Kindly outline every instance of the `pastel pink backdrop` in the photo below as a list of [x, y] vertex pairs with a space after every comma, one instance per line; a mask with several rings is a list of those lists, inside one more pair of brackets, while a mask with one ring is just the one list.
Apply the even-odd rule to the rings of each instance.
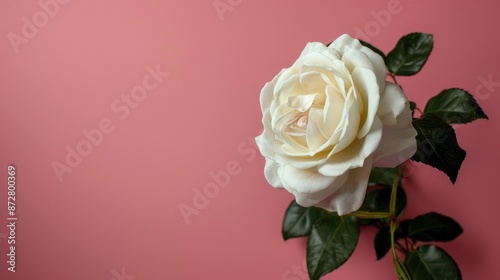
[[[391, 0], [337, 1], [331, 0], [301, 1], [152, 0], [138, 1], [62, 1], [45, 23], [39, 1], [2, 1], [0, 5], [0, 90], [0, 187], [0, 279], [145, 280], [176, 279], [306, 279], [292, 269], [302, 266], [305, 256], [305, 241], [300, 239], [284, 242], [281, 237], [281, 224], [284, 211], [292, 199], [290, 193], [270, 188], [263, 177], [263, 158], [257, 155], [251, 140], [261, 129], [259, 101], [260, 88], [282, 68], [291, 65], [308, 41], [329, 42], [342, 33], [363, 36], [357, 30], [363, 30], [370, 41], [388, 52], [402, 35], [416, 31], [434, 33], [436, 44], [432, 55], [420, 75], [399, 79], [409, 97], [423, 107], [427, 99], [447, 87], [461, 87], [474, 93], [482, 78], [500, 82], [499, 2], [485, 0], [469, 1]], [[440, 244], [457, 260], [465, 279], [492, 279], [496, 277], [500, 255], [499, 227], [497, 218], [500, 174], [498, 170], [500, 131], [499, 97], [500, 87], [479, 88], [477, 98], [490, 118], [457, 129], [460, 145], [469, 152], [454, 187], [444, 175], [429, 167], [418, 166], [408, 180], [409, 207], [407, 218], [433, 210], [448, 215], [461, 222], [465, 233], [450, 244]], [[389, 257], [377, 262], [372, 244], [374, 231], [363, 231], [357, 249], [347, 264], [323, 279], [396, 279]], [[17, 260], [15, 273], [7, 272], [6, 211], [6, 173], [9, 163], [17, 167]], [[70, 173], [63, 173], [61, 183], [52, 167], [53, 162], [64, 164], [68, 146], [73, 149], [86, 138], [81, 131], [97, 129], [106, 118], [114, 127]], [[209, 174], [225, 170], [228, 164], [233, 173], [228, 184], [211, 198], [205, 208], [185, 219], [178, 208], [182, 205], [193, 206], [194, 193], [215, 180]], [[120, 98], [142, 83], [149, 67], [170, 73], [127, 114], [112, 109], [113, 104], [124, 106]], [[38, 15], [39, 31], [23, 34], [23, 16], [33, 23], [33, 15]], [[9, 32], [25, 37], [23, 43], [10, 44]], [[227, 7], [223, 13], [218, 13], [213, 3]]]

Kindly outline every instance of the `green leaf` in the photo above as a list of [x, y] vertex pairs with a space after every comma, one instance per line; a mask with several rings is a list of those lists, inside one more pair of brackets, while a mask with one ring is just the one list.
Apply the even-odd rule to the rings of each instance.
[[414, 116], [415, 110], [417, 108], [417, 104], [415, 102], [411, 101], [409, 101], [410, 109], [412, 112], [412, 116]]
[[460, 225], [456, 221], [449, 217], [433, 212], [431, 212], [417, 217], [411, 221], [408, 227], [408, 236], [416, 240], [424, 242], [437, 241], [450, 241], [454, 239], [460, 235], [463, 231]]
[[369, 184], [371, 185], [388, 186], [392, 186], [393, 183], [396, 177], [397, 168], [387, 168], [374, 167], [371, 171], [369, 179]]
[[373, 51], [378, 54], [382, 57], [385, 62], [386, 59], [386, 55], [380, 50], [369, 43], [360, 39], [358, 39], [363, 46], [367, 47]]
[[317, 280], [322, 276], [330, 272], [344, 264], [353, 252], [357, 244], [359, 236], [359, 227], [356, 218], [347, 216], [340, 216], [332, 214], [320, 220], [314, 225], [308, 240], [307, 249], [307, 264], [310, 280]]
[[401, 38], [392, 51], [388, 53], [386, 60], [386, 64], [390, 72], [396, 75], [403, 76], [409, 76], [418, 73], [422, 68], [426, 62], [433, 48], [433, 38], [432, 34], [418, 33], [411, 33]]
[[397, 228], [395, 232], [395, 239], [397, 240], [403, 238], [408, 237], [408, 229], [410, 224], [412, 220], [404, 220], [399, 223]]
[[[384, 188], [382, 189], [378, 189], [368, 192], [365, 197], [364, 203], [361, 209], [362, 211], [383, 212], [390, 212], [390, 206], [391, 188]], [[406, 207], [407, 199], [406, 194], [403, 188], [398, 188], [396, 198], [396, 212], [399, 217]]]
[[416, 138], [417, 142], [417, 151], [412, 158], [413, 161], [421, 162], [436, 168], [447, 174], [451, 181], [455, 183], [459, 171], [462, 163], [467, 153], [458, 145], [454, 129], [448, 124], [440, 118], [431, 113], [427, 113], [420, 118], [413, 121], [413, 125], [418, 133]]
[[412, 277], [417, 280], [423, 279], [428, 280], [461, 280], [462, 278], [459, 268], [452, 258], [442, 249], [433, 245], [422, 245], [406, 257], [405, 263]]
[[301, 206], [294, 201], [293, 200], [286, 211], [282, 227], [282, 235], [285, 241], [291, 238], [306, 236], [310, 234], [313, 224], [319, 219], [327, 215], [327, 212], [319, 208], [314, 207], [310, 207], [306, 208]]
[[384, 227], [380, 228], [375, 237], [374, 241], [374, 245], [377, 258], [377, 260], [379, 260], [383, 258], [391, 248], [390, 228], [388, 227]]
[[466, 91], [458, 88], [453, 88], [444, 90], [434, 97], [429, 100], [424, 110], [424, 113], [432, 113], [450, 124], [467, 123], [481, 118], [488, 119], [488, 118], [472, 95]]
[[[388, 226], [382, 226], [377, 233], [374, 240], [374, 245], [377, 257], [377, 261], [383, 258], [391, 248], [390, 229]], [[395, 231], [395, 240], [399, 240], [408, 236], [408, 225], [411, 220], [405, 220], [400, 223]]]

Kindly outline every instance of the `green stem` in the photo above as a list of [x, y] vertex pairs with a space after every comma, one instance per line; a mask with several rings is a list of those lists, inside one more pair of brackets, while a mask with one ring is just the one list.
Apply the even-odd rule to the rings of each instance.
[[392, 187], [390, 202], [390, 212], [393, 217], [393, 220], [397, 219], [396, 218], [396, 203], [397, 193], [397, 189], [399, 185], [400, 177], [401, 177], [402, 169], [401, 165], [399, 166], [398, 166]]
[[376, 219], [391, 218], [391, 213], [383, 212], [377, 212], [361, 211], [357, 211], [349, 214], [347, 215], [350, 216], [366, 219]]
[[390, 227], [390, 233], [391, 247], [393, 258], [393, 259], [397, 259], [398, 258], [397, 253], [395, 247], [396, 241], [395, 243], [395, 238], [394, 234], [397, 227], [397, 221], [393, 220], [391, 220]]
[[412, 278], [403, 263], [399, 258], [397, 254], [396, 248], [396, 244], [403, 247], [395, 241], [395, 232], [397, 228], [398, 224], [396, 209], [397, 188], [398, 188], [401, 175], [402, 171], [402, 165], [398, 166], [396, 175], [392, 186], [390, 202], [390, 212], [391, 216], [390, 227], [390, 235], [391, 247], [393, 259], [394, 266], [399, 279], [404, 280], [409, 280]]

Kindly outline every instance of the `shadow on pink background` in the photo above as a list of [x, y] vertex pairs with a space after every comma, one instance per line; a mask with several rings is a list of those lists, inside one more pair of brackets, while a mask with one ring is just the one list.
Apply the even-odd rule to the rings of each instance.
[[[284, 212], [292, 198], [290, 194], [270, 188], [263, 176], [264, 159], [257, 153], [253, 140], [262, 128], [258, 98], [261, 87], [282, 68], [290, 66], [308, 41], [329, 42], [344, 32], [370, 41], [387, 53], [402, 35], [416, 31], [434, 33], [436, 44], [432, 55], [420, 75], [399, 79], [409, 97], [423, 108], [426, 100], [445, 88], [460, 87], [472, 92], [490, 118], [457, 128], [460, 145], [469, 152], [456, 184], [452, 185], [444, 175], [429, 167], [417, 166], [406, 187], [410, 200], [407, 218], [433, 210], [453, 217], [463, 225], [464, 234], [450, 244], [440, 244], [457, 260], [465, 279], [493, 279], [497, 273], [500, 248], [497, 219], [500, 175], [497, 165], [500, 139], [498, 113], [500, 72], [498, 3], [486, 0], [470, 1], [389, 0], [348, 2], [331, 0], [301, 1], [188, 0], [96, 1], [41, 0], [37, 1], [3, 1], [0, 5], [0, 70], [0, 132], [0, 186], [0, 279], [144, 280], [177, 279], [306, 279], [301, 267], [305, 258], [305, 240], [281, 241], [281, 224]], [[363, 231], [356, 251], [347, 264], [323, 279], [396, 279], [389, 257], [377, 263], [372, 243], [374, 231]], [[17, 167], [16, 273], [7, 271], [7, 167], [10, 163]], [[207, 185], [211, 192], [205, 200], [199, 194]], [[180, 208], [191, 214], [182, 216]]]

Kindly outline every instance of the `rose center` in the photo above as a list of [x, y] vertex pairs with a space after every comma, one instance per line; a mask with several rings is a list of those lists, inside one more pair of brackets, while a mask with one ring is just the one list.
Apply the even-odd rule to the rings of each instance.
[[307, 125], [308, 120], [308, 116], [306, 115], [304, 115], [300, 117], [293, 125], [297, 126], [301, 128]]
[[[308, 122], [308, 114], [309, 110], [307, 110], [307, 111], [296, 114], [292, 117], [286, 126], [286, 133], [290, 136], [296, 140], [298, 140], [297, 137], [300, 138], [305, 136], [307, 128]], [[298, 142], [303, 142], [302, 139]]]

